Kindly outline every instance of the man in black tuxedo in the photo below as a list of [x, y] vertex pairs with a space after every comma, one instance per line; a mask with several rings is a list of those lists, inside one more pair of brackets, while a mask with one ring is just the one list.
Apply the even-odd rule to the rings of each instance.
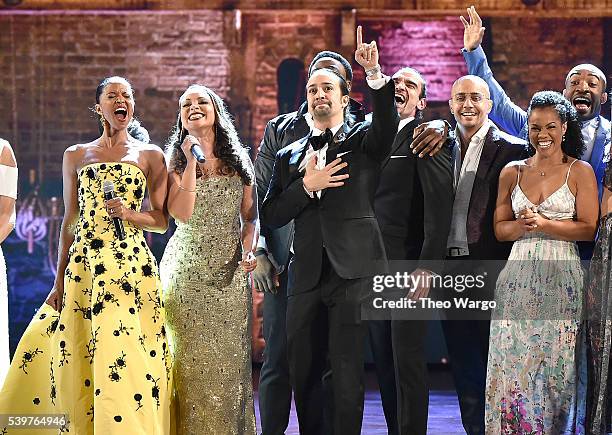
[[[453, 165], [455, 192], [451, 226], [447, 244], [448, 254], [444, 274], [455, 275], [480, 275], [487, 272], [484, 288], [477, 294], [465, 293], [461, 295], [477, 299], [492, 300], [496, 279], [502, 265], [487, 260], [506, 261], [509, 254], [512, 243], [497, 241], [494, 233], [493, 218], [498, 191], [499, 173], [510, 162], [528, 157], [528, 148], [525, 141], [501, 132], [488, 118], [492, 105], [488, 86], [483, 79], [470, 75], [459, 78], [453, 85], [449, 105], [457, 123], [455, 132], [456, 142], [453, 151]], [[448, 313], [450, 320], [442, 322], [460, 406], [463, 425], [468, 435], [484, 434], [484, 403], [490, 320], [478, 320], [471, 312]], [[452, 290], [447, 296], [451, 297], [459, 295]]]
[[312, 134], [283, 149], [277, 154], [270, 186], [261, 211], [262, 221], [271, 227], [282, 227], [294, 219], [295, 231], [293, 246], [295, 254], [290, 263], [290, 282], [288, 286], [287, 333], [290, 373], [301, 434], [320, 434], [322, 429], [321, 377], [328, 351], [333, 373], [334, 407], [334, 432], [343, 435], [360, 434], [364, 394], [363, 377], [365, 327], [361, 320], [361, 299], [371, 290], [369, 277], [386, 272], [387, 266], [382, 238], [373, 210], [373, 200], [383, 159], [388, 155], [399, 118], [393, 106], [394, 84], [381, 74], [375, 42], [363, 45], [358, 27], [356, 59], [365, 69], [372, 92], [374, 111], [372, 124], [360, 123], [350, 128], [346, 123], [346, 109], [349, 101], [347, 83], [333, 70], [325, 69], [314, 72], [308, 80], [307, 89], [308, 108], [314, 122]]
[[[426, 82], [418, 71], [405, 67], [396, 72], [393, 77], [395, 85], [395, 103], [400, 120], [390, 154], [383, 160], [380, 183], [375, 198], [375, 210], [382, 234], [388, 259], [401, 261], [412, 260], [415, 266], [421, 266], [414, 273], [441, 272], [441, 267], [446, 254], [446, 245], [450, 223], [454, 194], [451, 167], [451, 146], [444, 146], [432, 157], [421, 158], [412, 152], [410, 147], [414, 130], [426, 104]], [[427, 432], [428, 400], [427, 371], [425, 353], [426, 320], [393, 319], [393, 321], [383, 320], [370, 320], [370, 334], [376, 333], [375, 324], [380, 335], [392, 337], [394, 366], [385, 369], [395, 373], [397, 393], [399, 433], [421, 435]], [[422, 287], [410, 295], [414, 298], [427, 297], [428, 288]], [[374, 353], [385, 351], [374, 344], [383, 343], [382, 339], [372, 339]]]
[[[259, 406], [262, 431], [262, 435], [277, 435], [284, 434], [288, 424], [291, 405], [291, 390], [286, 338], [287, 280], [287, 266], [291, 256], [290, 249], [294, 232], [293, 221], [280, 228], [275, 229], [268, 227], [262, 220], [258, 248], [255, 254], [258, 260], [256, 270], [252, 273], [256, 289], [264, 292], [263, 317], [263, 334], [265, 341], [264, 361], [260, 372], [259, 393]], [[268, 122], [254, 165], [256, 174], [259, 210], [261, 210], [273, 170], [276, 153], [286, 146], [310, 134], [312, 123], [312, 117], [308, 112], [308, 105], [305, 101], [296, 112], [279, 115]], [[350, 91], [352, 76], [351, 64], [339, 54], [331, 51], [323, 51], [316, 54], [309, 66], [308, 75], [317, 70], [325, 68], [335, 71], [345, 80]], [[353, 122], [361, 122], [365, 119], [362, 105], [355, 100], [349, 99], [349, 112]]]

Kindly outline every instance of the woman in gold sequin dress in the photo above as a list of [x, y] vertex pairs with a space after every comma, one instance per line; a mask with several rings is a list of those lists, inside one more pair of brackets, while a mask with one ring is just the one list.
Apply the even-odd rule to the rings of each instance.
[[[210, 88], [192, 84], [179, 99], [180, 111], [173, 135], [167, 144], [167, 159], [169, 163], [168, 211], [176, 220], [177, 228], [166, 248], [160, 265], [169, 334], [174, 357], [174, 376], [177, 399], [177, 431], [183, 435], [203, 435], [256, 434], [251, 373], [251, 336], [250, 331], [251, 297], [246, 274], [255, 268], [256, 262], [252, 252], [256, 244], [257, 207], [253, 166], [246, 150], [242, 146], [223, 102]], [[197, 163], [190, 150], [193, 144], [200, 145], [206, 158], [206, 163]]]
[[[69, 421], [69, 433], [80, 435], [168, 435], [170, 430], [170, 363], [164, 328], [165, 319], [156, 262], [145, 242], [143, 230], [164, 232], [169, 221], [163, 207], [167, 191], [167, 175], [163, 153], [159, 147], [141, 142], [129, 134], [134, 107], [131, 86], [124, 78], [112, 77], [101, 82], [96, 94], [96, 108], [104, 133], [93, 142], [71, 146], [64, 152], [63, 173], [65, 211], [60, 234], [57, 275], [53, 290], [28, 327], [20, 342], [0, 396], [0, 415], [65, 414]], [[0, 433], [64, 434], [65, 429], [38, 430], [43, 426], [37, 424], [36, 430], [15, 430], [0, 424]], [[113, 182], [116, 199], [105, 201], [102, 186], [107, 181]], [[115, 216], [122, 220], [126, 239], [118, 240], [112, 220]], [[140, 211], [141, 204], [148, 187], [151, 210]]]

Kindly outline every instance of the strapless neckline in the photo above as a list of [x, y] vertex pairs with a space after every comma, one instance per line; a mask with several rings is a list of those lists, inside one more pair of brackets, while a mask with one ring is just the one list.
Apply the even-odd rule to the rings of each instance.
[[108, 166], [120, 164], [121, 165], [127, 165], [136, 168], [143, 176], [146, 180], [146, 175], [143, 170], [143, 169], [136, 165], [136, 164], [129, 162], [104, 161], [100, 162], [94, 162], [88, 163], [84, 165], [77, 171], [79, 174], [83, 172], [87, 167], [91, 166], [110, 165]]

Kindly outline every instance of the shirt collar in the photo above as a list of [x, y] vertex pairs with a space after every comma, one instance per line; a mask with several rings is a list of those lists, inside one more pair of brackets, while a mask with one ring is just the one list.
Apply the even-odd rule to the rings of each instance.
[[406, 125], [415, 119], [415, 117], [409, 117], [399, 121], [398, 128], [398, 132], [402, 130]]
[[[481, 127], [472, 137], [468, 146], [474, 143], [479, 143], [483, 141], [488, 133], [492, 123], [488, 118]], [[457, 125], [455, 129], [455, 133], [456, 141], [457, 145], [460, 145], [461, 138], [459, 130]]]
[[581, 124], [581, 127], [584, 128], [588, 127], [592, 129], [593, 129], [597, 126], [599, 121], [598, 117], [595, 117], [587, 121], [583, 121]]
[[[339, 129], [343, 126], [344, 122], [344, 121], [340, 123], [331, 128], [331, 129], [333, 136], [335, 136]], [[311, 127], [312, 131], [312, 136], [318, 136], [324, 133], [323, 132], [323, 131], [313, 126]]]

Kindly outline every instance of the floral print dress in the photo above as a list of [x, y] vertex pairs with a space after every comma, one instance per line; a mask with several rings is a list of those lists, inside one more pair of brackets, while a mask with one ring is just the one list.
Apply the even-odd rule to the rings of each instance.
[[[164, 323], [165, 313], [160, 297], [160, 287], [157, 264], [146, 243], [142, 230], [124, 221], [126, 240], [120, 241], [115, 237], [113, 224], [104, 207], [102, 184], [107, 180], [114, 182], [115, 192], [131, 209], [140, 210], [146, 186], [146, 179], [141, 169], [129, 163], [95, 163], [84, 166], [78, 173], [79, 218], [75, 230], [75, 239], [69, 250], [69, 262], [65, 272], [63, 308], [60, 314], [44, 303], [21, 338], [0, 396], [0, 414], [65, 414], [67, 424], [62, 427], [34, 431], [39, 434], [68, 433], [82, 435], [167, 435], [170, 429], [170, 360]], [[29, 433], [5, 425], [0, 425], [0, 434]]]
[[[487, 435], [513, 434], [530, 435], [584, 434], [586, 374], [584, 332], [581, 326], [584, 275], [576, 243], [556, 239], [537, 232], [527, 234], [514, 243], [507, 263], [498, 278], [495, 294], [497, 304], [491, 324], [486, 389], [485, 421]], [[569, 169], [565, 183], [556, 191], [537, 206], [538, 212], [553, 220], [573, 219], [575, 215], [575, 198], [567, 184]], [[519, 185], [520, 177], [511, 196], [513, 211], [516, 217], [524, 208], [536, 206], [525, 195]]]

